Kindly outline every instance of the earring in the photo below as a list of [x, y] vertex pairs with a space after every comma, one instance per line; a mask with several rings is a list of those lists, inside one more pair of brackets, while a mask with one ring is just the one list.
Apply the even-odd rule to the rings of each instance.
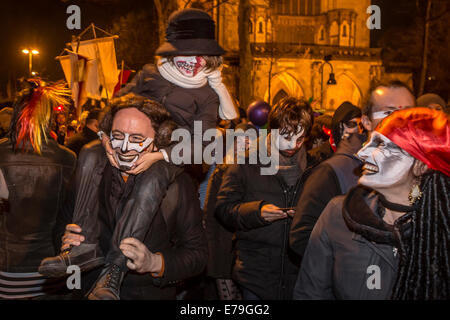
[[418, 200], [422, 197], [422, 191], [421, 191], [419, 186], [419, 182], [412, 187], [412, 188], [408, 196], [408, 199], [411, 205], [412, 205]]

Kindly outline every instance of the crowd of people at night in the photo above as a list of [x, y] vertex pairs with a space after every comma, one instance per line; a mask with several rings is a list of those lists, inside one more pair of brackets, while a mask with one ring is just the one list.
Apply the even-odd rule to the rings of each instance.
[[[74, 109], [70, 91], [64, 82], [49, 83], [37, 78], [25, 80], [12, 105], [0, 111], [0, 299], [51, 300], [282, 300], [341, 299], [450, 300], [450, 109], [442, 98], [432, 92], [417, 98], [409, 86], [397, 80], [375, 83], [359, 107], [347, 100], [331, 113], [319, 113], [306, 99], [287, 96], [271, 105], [259, 101], [244, 111], [222, 82], [223, 48], [216, 42], [214, 22], [206, 12], [196, 9], [185, 9], [173, 13], [168, 21], [165, 42], [156, 50], [157, 63], [145, 65], [110, 101], [88, 101], [79, 116]], [[187, 155], [173, 137], [181, 130], [188, 133]], [[70, 270], [78, 270], [81, 275], [79, 286], [69, 287]], [[213, 163], [197, 163], [198, 154], [204, 155], [213, 148]], [[214, 129], [216, 142], [202, 138]], [[274, 174], [263, 174], [270, 165], [276, 166]], [[267, 163], [261, 149], [275, 162]], [[257, 122], [251, 113], [259, 108]]]

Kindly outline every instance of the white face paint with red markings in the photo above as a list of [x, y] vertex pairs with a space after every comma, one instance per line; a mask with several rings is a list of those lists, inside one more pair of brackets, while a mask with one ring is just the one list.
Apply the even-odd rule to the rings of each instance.
[[138, 159], [142, 152], [146, 151], [153, 141], [153, 138], [149, 138], [135, 137], [135, 135], [127, 133], [121, 133], [116, 130], [114, 134], [112, 132], [110, 135], [111, 144], [112, 148], [116, 151], [115, 156], [117, 162], [122, 170], [127, 170], [131, 169], [134, 164]]
[[193, 77], [198, 74], [201, 70], [203, 70], [206, 64], [206, 63], [205, 59], [200, 56], [177, 56], [173, 59], [175, 66], [180, 73], [187, 77]]

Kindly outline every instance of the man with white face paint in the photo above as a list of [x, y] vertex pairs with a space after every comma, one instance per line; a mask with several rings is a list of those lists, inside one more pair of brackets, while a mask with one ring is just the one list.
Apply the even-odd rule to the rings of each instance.
[[294, 211], [292, 207], [296, 204], [303, 190], [304, 181], [314, 165], [313, 159], [307, 154], [304, 142], [309, 136], [313, 121], [313, 111], [306, 101], [289, 97], [280, 101], [270, 110], [268, 124], [270, 130], [278, 130], [279, 139], [273, 140], [277, 148], [268, 148], [272, 140], [270, 135], [265, 136], [268, 151], [273, 149], [279, 160], [276, 175], [261, 175], [262, 164], [244, 164], [232, 165], [225, 171], [218, 194], [215, 213], [219, 221], [229, 230], [236, 231], [236, 243], [235, 250], [237, 255], [233, 271], [233, 279], [241, 286], [244, 300], [265, 299], [292, 299], [293, 284], [298, 273], [299, 263], [298, 257], [289, 250], [288, 245], [289, 228]]
[[[99, 142], [91, 144], [82, 150], [76, 175], [76, 198], [68, 203], [65, 216], [60, 218], [59, 235], [65, 231], [60, 256], [43, 259], [39, 272], [49, 276], [64, 276], [68, 265], [77, 264], [83, 272], [103, 266], [84, 277], [83, 289], [90, 300], [147, 299], [175, 299], [175, 287], [162, 289], [158, 287], [170, 285], [201, 272], [205, 265], [207, 250], [201, 222], [201, 212], [193, 183], [189, 176], [181, 169], [160, 160], [150, 169], [138, 175], [128, 175], [127, 170], [145, 153], [155, 151], [170, 144], [171, 133], [176, 127], [167, 111], [158, 103], [142, 98], [135, 98], [113, 105], [100, 126], [110, 137], [120, 168], [115, 168], [107, 159]], [[167, 190], [159, 188], [159, 184], [169, 185]], [[137, 272], [128, 275], [129, 270]]]
[[446, 262], [449, 258], [449, 231], [450, 152], [450, 117], [444, 113], [426, 108], [409, 108], [394, 112], [381, 122], [372, 134], [370, 139], [357, 155], [364, 163], [359, 185], [353, 188], [345, 195], [333, 198], [323, 212], [313, 230], [303, 260], [295, 291], [296, 299], [434, 299], [445, 300], [450, 298], [450, 270]]

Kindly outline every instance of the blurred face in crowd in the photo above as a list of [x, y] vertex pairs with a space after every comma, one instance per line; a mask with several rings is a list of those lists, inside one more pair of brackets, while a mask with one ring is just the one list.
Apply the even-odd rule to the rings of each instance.
[[126, 171], [130, 170], [135, 162], [137, 161], [143, 152], [146, 152], [151, 145], [155, 136], [155, 132], [148, 117], [143, 113], [135, 108], [126, 108], [117, 112], [114, 118], [110, 137], [112, 147], [115, 152], [115, 156], [121, 170]]
[[64, 114], [60, 113], [59, 113], [56, 118], [56, 121], [58, 125], [64, 125], [66, 121], [66, 118]]
[[342, 123], [343, 128], [343, 132], [342, 137], [347, 136], [354, 133], [360, 133], [362, 132], [361, 127], [361, 118], [357, 117], [354, 118], [344, 123]]
[[371, 97], [373, 105], [372, 111], [372, 115], [370, 119], [364, 115], [362, 117], [362, 121], [364, 126], [369, 132], [373, 131], [380, 122], [391, 113], [399, 109], [403, 109], [415, 106], [415, 99], [413, 95], [405, 88], [401, 87], [385, 87], [381, 86], [372, 92], [372, 97]]
[[282, 155], [286, 157], [291, 157], [295, 155], [301, 148], [305, 140], [305, 135], [304, 128], [299, 124], [295, 133], [291, 132], [286, 132], [286, 130], [280, 130], [279, 140], [277, 142], [277, 148]]
[[360, 184], [370, 187], [378, 191], [404, 186], [407, 188], [413, 181], [412, 169], [415, 159], [383, 135], [375, 131], [371, 135], [370, 139], [367, 143], [357, 154], [360, 159], [364, 161], [363, 170], [363, 174], [359, 180]]
[[193, 77], [198, 74], [201, 70], [203, 70], [206, 64], [206, 62], [204, 58], [200, 56], [177, 56], [172, 59], [175, 65], [175, 66], [179, 72], [183, 75], [187, 77]]

